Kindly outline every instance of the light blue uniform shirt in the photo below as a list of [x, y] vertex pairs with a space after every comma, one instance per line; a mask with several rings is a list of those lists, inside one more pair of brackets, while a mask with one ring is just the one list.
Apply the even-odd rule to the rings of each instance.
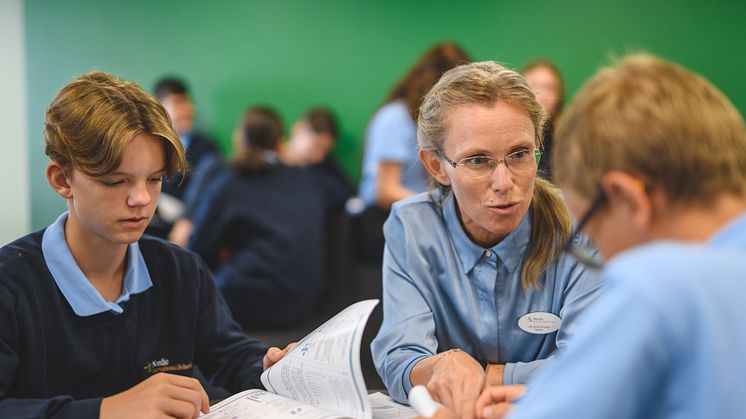
[[[563, 345], [581, 312], [593, 301], [601, 285], [599, 276], [588, 271], [572, 257], [564, 256], [549, 265], [540, 278], [541, 289], [523, 290], [520, 278], [523, 259], [526, 254], [531, 230], [530, 213], [525, 216], [516, 229], [498, 244], [488, 250], [471, 242], [462, 228], [457, 215], [455, 198], [449, 197], [439, 207], [440, 191], [416, 195], [395, 204], [384, 228], [386, 240], [383, 268], [383, 324], [371, 347], [375, 364], [391, 396], [397, 401], [406, 402], [411, 385], [409, 378], [412, 367], [422, 358], [453, 348], [460, 348], [482, 363], [506, 364], [503, 379], [505, 384], [525, 383], [529, 377], [556, 348]], [[518, 319], [525, 315], [539, 312], [553, 313], [561, 319], [559, 331], [547, 334], [532, 334], [518, 327]]]
[[90, 316], [109, 311], [115, 314], [123, 313], [125, 304], [133, 294], [144, 292], [152, 286], [152, 282], [137, 242], [128, 245], [126, 268], [122, 293], [115, 302], [106, 301], [85, 276], [74, 259], [65, 238], [65, 223], [69, 214], [65, 212], [52, 224], [44, 231], [42, 241], [42, 251], [46, 264], [58, 287], [74, 311], [79, 316]]
[[657, 242], [622, 253], [610, 261], [604, 272], [606, 280], [605, 289], [572, 340], [530, 384], [528, 392], [510, 419], [546, 418], [715, 418], [722, 419], [746, 417], [744, 398], [746, 394], [746, 316], [744, 301], [746, 294], [746, 213], [703, 244], [689, 244], [673, 242]]
[[359, 195], [367, 207], [375, 204], [377, 196], [379, 165], [384, 162], [395, 162], [402, 164], [401, 182], [402, 186], [415, 192], [421, 192], [427, 190], [427, 174], [419, 159], [416, 132], [416, 125], [412, 118], [404, 101], [396, 100], [381, 107], [373, 117], [368, 127], [361, 180], [359, 188]]

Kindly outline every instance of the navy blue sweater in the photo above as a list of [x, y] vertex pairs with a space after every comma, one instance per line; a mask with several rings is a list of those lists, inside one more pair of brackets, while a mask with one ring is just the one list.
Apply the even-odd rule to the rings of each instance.
[[225, 303], [216, 289], [208, 269], [196, 255], [160, 240], [144, 236], [139, 245], [154, 286], [140, 294], [131, 295], [121, 316], [108, 312], [86, 317], [77, 316], [57, 286], [45, 263], [41, 248], [43, 230], [24, 237], [0, 249], [0, 417], [71, 418], [98, 418], [101, 399], [128, 389], [157, 372], [167, 372], [191, 376], [193, 364], [197, 364], [211, 382], [234, 392], [247, 388], [260, 386], [261, 360], [267, 348], [244, 334], [232, 319]]
[[246, 328], [288, 327], [305, 320], [312, 312], [325, 282], [324, 269], [326, 216], [335, 208], [341, 207], [350, 194], [350, 189], [342, 181], [319, 168], [296, 168], [278, 164], [270, 170], [251, 172], [241, 172], [231, 167], [223, 169], [208, 186], [203, 199], [193, 212], [194, 229], [188, 247], [198, 253], [213, 271], [218, 288], [222, 291], [234, 316]]
[[199, 132], [193, 132], [186, 153], [187, 162], [189, 171], [187, 175], [176, 174], [170, 179], [164, 179], [162, 186], [162, 192], [173, 196], [182, 200], [185, 192], [187, 190], [191, 180], [191, 171], [195, 169], [203, 159], [209, 156], [220, 159], [220, 154], [215, 142], [211, 137]]

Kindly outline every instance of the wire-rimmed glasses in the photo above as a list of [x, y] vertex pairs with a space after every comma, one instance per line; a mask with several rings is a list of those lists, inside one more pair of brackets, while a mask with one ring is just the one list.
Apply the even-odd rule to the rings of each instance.
[[436, 150], [435, 153], [449, 163], [453, 168], [464, 176], [473, 179], [482, 179], [491, 175], [499, 163], [504, 163], [508, 169], [515, 174], [525, 173], [536, 167], [541, 157], [541, 152], [538, 148], [530, 149], [526, 148], [512, 152], [502, 159], [496, 159], [482, 155], [466, 157], [457, 161], [453, 161], [444, 154], [442, 150]]

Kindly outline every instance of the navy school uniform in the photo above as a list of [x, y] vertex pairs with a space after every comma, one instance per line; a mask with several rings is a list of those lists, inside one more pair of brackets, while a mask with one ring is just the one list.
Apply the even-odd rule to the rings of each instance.
[[102, 399], [130, 388], [157, 372], [166, 372], [191, 376], [193, 364], [197, 364], [211, 382], [232, 392], [261, 385], [259, 378], [266, 347], [245, 335], [233, 320], [225, 303], [216, 289], [208, 269], [196, 255], [161, 240], [145, 236], [137, 243], [153, 285], [143, 292], [131, 294], [120, 315], [110, 311], [88, 316], [78, 316], [54, 280], [46, 263], [42, 249], [43, 230], [26, 236], [0, 249], [0, 395], [0, 417], [98, 418]]
[[189, 173], [187, 175], [175, 174], [172, 178], [163, 180], [162, 187], [162, 192], [173, 196], [181, 200], [192, 178], [192, 172], [204, 158], [212, 156], [219, 159], [220, 153], [214, 140], [205, 134], [198, 132], [193, 132], [184, 136], [182, 140], [186, 149], [186, 155]]
[[277, 161], [269, 171], [241, 172], [234, 168], [225, 168], [210, 185], [192, 214], [194, 226], [188, 247], [202, 256], [212, 270], [218, 287], [222, 292], [236, 320], [246, 328], [288, 327], [304, 320], [312, 313], [325, 281], [323, 270], [325, 242], [326, 217], [333, 208], [341, 207], [353, 191], [348, 185], [319, 168], [287, 167]]

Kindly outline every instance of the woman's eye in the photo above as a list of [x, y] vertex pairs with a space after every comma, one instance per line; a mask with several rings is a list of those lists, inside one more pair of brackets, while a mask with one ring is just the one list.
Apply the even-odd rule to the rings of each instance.
[[474, 157], [468, 158], [464, 160], [464, 164], [467, 166], [474, 167], [480, 167], [489, 166], [492, 159], [482, 156], [478, 156]]
[[149, 179], [148, 180], [148, 181], [154, 183], [158, 183], [162, 182], [162, 177], [154, 177]]
[[529, 155], [529, 150], [521, 150], [514, 152], [509, 155], [508, 158], [509, 159], [516, 161], [517, 160], [521, 160], [525, 159], [530, 156]]

